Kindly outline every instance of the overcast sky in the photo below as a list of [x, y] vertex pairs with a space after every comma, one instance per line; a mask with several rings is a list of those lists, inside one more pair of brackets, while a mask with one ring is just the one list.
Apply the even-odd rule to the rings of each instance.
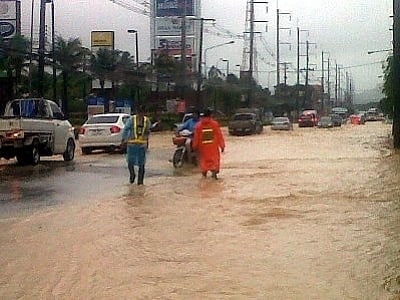
[[[382, 85], [382, 67], [378, 62], [386, 58], [387, 52], [368, 55], [367, 51], [391, 48], [392, 34], [390, 30], [392, 26], [392, 0], [270, 0], [267, 9], [265, 4], [255, 4], [257, 20], [268, 21], [267, 25], [263, 23], [257, 23], [256, 30], [261, 31], [267, 46], [257, 40], [258, 58], [259, 82], [264, 86], [272, 86], [276, 84], [276, 67], [270, 65], [276, 63], [276, 29], [277, 7], [280, 11], [280, 27], [289, 29], [280, 29], [281, 43], [280, 47], [281, 61], [293, 63], [290, 72], [296, 68], [297, 43], [296, 32], [298, 26], [301, 30], [301, 68], [305, 68], [305, 40], [310, 42], [310, 59], [311, 67], [320, 70], [322, 65], [321, 58], [322, 51], [328, 52], [332, 65], [339, 64], [352, 78], [357, 92]], [[150, 52], [150, 23], [148, 17], [131, 11], [113, 3], [109, 0], [54, 0], [56, 33], [66, 38], [79, 36], [85, 46], [90, 47], [90, 31], [95, 30], [115, 30], [115, 48], [134, 53], [134, 37], [127, 33], [127, 29], [138, 29], [139, 35], [140, 61], [149, 60]], [[216, 19], [218, 25], [234, 33], [242, 34], [245, 29], [246, 0], [202, 0], [202, 17]], [[243, 44], [242, 39], [236, 39], [234, 44], [210, 50], [207, 55], [207, 65], [216, 65], [223, 70], [228, 65], [219, 59], [223, 58], [229, 60], [230, 72], [237, 73], [242, 62]], [[30, 37], [31, 0], [22, 0], [22, 33]], [[231, 37], [216, 36], [216, 31], [207, 26], [204, 38], [204, 48], [229, 41]], [[38, 30], [39, 0], [35, 0], [35, 34]], [[321, 79], [321, 71], [310, 72], [311, 83], [315, 83]], [[294, 73], [288, 73], [288, 84], [294, 84], [296, 79]], [[50, 4], [46, 14], [50, 18]], [[134, 0], [122, 0], [128, 3]]]

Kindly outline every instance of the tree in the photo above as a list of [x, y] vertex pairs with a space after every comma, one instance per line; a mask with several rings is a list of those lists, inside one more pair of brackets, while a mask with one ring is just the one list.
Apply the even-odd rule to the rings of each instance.
[[79, 38], [71, 38], [68, 40], [63, 39], [61, 36], [57, 36], [55, 39], [54, 55], [56, 67], [61, 70], [62, 82], [62, 108], [65, 115], [68, 116], [68, 81], [71, 74], [75, 72], [82, 67], [83, 48], [81, 42]]
[[386, 64], [384, 72], [384, 77], [383, 92], [385, 96], [380, 102], [380, 108], [382, 112], [389, 116], [391, 118], [393, 118], [394, 95], [393, 92], [394, 92], [393, 85], [393, 56], [389, 56], [386, 61]]
[[13, 93], [19, 95], [19, 86], [21, 82], [21, 73], [23, 69], [24, 64], [29, 57], [29, 41], [21, 35], [17, 35], [10, 39], [6, 40], [0, 39], [0, 71], [4, 71], [7, 75], [6, 75], [8, 84], [7, 85], [9, 89], [10, 89], [8, 93], [11, 98]]

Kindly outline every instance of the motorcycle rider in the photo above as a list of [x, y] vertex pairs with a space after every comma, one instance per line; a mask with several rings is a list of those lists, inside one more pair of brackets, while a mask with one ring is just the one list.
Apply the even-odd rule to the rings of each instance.
[[199, 117], [200, 113], [196, 111], [192, 113], [192, 118], [188, 119], [182, 126], [179, 131], [179, 135], [180, 134], [185, 130], [190, 132], [190, 134], [188, 135], [183, 135], [187, 137], [185, 143], [186, 150], [189, 158], [189, 160], [192, 156], [192, 145], [191, 147], [193, 136], [194, 136], [195, 128], [199, 121]]

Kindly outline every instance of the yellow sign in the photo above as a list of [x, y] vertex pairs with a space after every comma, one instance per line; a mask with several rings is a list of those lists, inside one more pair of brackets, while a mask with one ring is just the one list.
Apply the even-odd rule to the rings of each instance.
[[105, 47], [114, 49], [114, 31], [92, 31], [91, 34], [91, 47]]

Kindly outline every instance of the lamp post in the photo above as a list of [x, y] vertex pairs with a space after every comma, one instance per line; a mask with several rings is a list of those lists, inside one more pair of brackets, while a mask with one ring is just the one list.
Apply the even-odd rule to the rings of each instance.
[[226, 65], [227, 70], [226, 77], [228, 77], [229, 73], [229, 65], [230, 63], [228, 59], [220, 59], [224, 62], [226, 62], [227, 67]]
[[227, 42], [219, 44], [209, 47], [204, 50], [204, 62], [205, 76], [207, 79], [207, 54], [209, 50], [226, 45], [235, 43], [236, 42], [232, 40], [232, 41]]
[[138, 70], [139, 67], [139, 55], [138, 38], [138, 31], [133, 29], [128, 29], [127, 32], [130, 33], [134, 33], [135, 35], [135, 50], [136, 62], [136, 66]]
[[[135, 35], [135, 45], [136, 67], [136, 71], [138, 74], [139, 70], [139, 55], [138, 38], [138, 31], [133, 29], [128, 29], [127, 32], [130, 33], [134, 33]], [[137, 102], [136, 106], [138, 109], [140, 100], [139, 102], [140, 95], [139, 88], [139, 84], [137, 84], [136, 89], [136, 98]]]

